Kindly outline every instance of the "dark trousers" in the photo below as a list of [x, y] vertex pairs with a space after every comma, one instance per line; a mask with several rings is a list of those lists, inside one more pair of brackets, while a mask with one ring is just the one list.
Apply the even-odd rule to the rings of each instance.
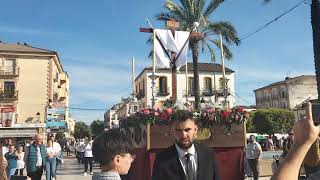
[[254, 180], [258, 180], [259, 176], [259, 160], [255, 159], [247, 159], [248, 163], [250, 168], [253, 173]]
[[20, 176], [23, 176], [23, 170], [25, 169], [16, 169], [15, 173], [14, 174], [14, 175], [18, 175], [18, 174], [20, 170]]
[[32, 172], [27, 172], [27, 176], [28, 176], [33, 180], [41, 180], [41, 179], [43, 172], [43, 166], [39, 167], [37, 167], [36, 171]]
[[86, 163], [85, 162], [84, 152], [80, 152], [80, 163], [82, 164]]
[[88, 170], [88, 165], [90, 165], [90, 172], [92, 172], [93, 157], [86, 157], [84, 158], [85, 168], [85, 172], [89, 171]]

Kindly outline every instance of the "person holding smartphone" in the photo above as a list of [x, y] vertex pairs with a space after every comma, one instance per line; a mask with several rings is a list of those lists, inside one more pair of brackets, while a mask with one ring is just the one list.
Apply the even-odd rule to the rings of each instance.
[[[320, 126], [314, 124], [312, 112], [312, 106], [309, 101], [306, 106], [307, 107], [306, 114], [306, 118], [297, 121], [293, 127], [294, 140], [292, 145], [284, 159], [276, 172], [271, 178], [271, 180], [290, 180], [297, 179], [301, 165], [307, 153], [312, 145], [317, 139], [320, 133]], [[320, 179], [320, 170], [308, 176], [307, 180], [316, 180]]]

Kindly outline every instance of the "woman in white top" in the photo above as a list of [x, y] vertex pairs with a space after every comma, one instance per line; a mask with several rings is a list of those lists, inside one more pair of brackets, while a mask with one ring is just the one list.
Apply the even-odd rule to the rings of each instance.
[[56, 157], [57, 155], [53, 147], [53, 142], [50, 140], [48, 140], [46, 151], [47, 151], [47, 155], [46, 168], [46, 180], [55, 180], [56, 174]]
[[85, 169], [84, 176], [86, 176], [88, 171], [88, 165], [90, 165], [90, 174], [93, 175], [92, 168], [93, 161], [92, 146], [92, 142], [88, 141], [90, 140], [86, 138], [85, 141], [85, 143], [83, 145], [84, 153], [84, 157]]
[[18, 157], [16, 170], [14, 175], [18, 175], [19, 171], [20, 171], [20, 176], [23, 176], [23, 171], [25, 167], [24, 157], [23, 146], [19, 146], [17, 150], [17, 157]]

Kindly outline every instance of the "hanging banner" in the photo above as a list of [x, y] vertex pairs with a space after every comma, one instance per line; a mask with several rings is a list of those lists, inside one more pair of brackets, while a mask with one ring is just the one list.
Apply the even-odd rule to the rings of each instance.
[[15, 121], [15, 108], [13, 107], [1, 107], [0, 112], [0, 127], [14, 127]]

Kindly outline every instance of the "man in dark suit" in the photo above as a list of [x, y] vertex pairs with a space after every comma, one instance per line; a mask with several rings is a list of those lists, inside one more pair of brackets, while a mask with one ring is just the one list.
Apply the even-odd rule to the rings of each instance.
[[171, 146], [163, 151], [157, 154], [154, 164], [153, 169], [153, 173], [152, 180], [219, 180], [218, 172], [213, 153], [210, 149], [194, 142], [195, 137], [198, 129], [197, 125], [192, 113], [188, 111], [180, 110], [175, 113], [172, 118], [171, 127], [171, 131], [175, 139], [175, 144]]

